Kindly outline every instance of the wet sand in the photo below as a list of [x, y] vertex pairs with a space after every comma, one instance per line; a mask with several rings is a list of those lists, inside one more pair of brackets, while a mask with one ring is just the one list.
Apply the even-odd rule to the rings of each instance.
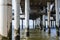
[[[60, 36], [59, 38], [56, 34], [56, 29], [51, 29], [51, 34], [49, 36], [48, 32], [48, 28], [45, 33], [42, 29], [42, 31], [38, 29], [30, 29], [29, 32], [30, 36], [26, 39], [29, 40], [60, 40]], [[20, 40], [26, 40], [25, 34], [24, 30], [20, 30]]]

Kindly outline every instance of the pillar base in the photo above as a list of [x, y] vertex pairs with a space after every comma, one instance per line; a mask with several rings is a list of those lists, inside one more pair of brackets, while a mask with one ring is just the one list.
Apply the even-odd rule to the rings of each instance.
[[60, 29], [59, 28], [56, 24], [56, 30]]
[[26, 32], [26, 37], [29, 37], [29, 32]]
[[8, 37], [5, 37], [0, 35], [0, 40], [9, 40]]
[[48, 33], [49, 35], [51, 32], [49, 28]]
[[10, 28], [8, 34], [9, 40], [13, 39], [12, 38], [12, 21], [10, 24]]
[[57, 32], [57, 36], [60, 36], [60, 32], [58, 30]]
[[26, 37], [29, 37], [29, 27], [24, 30], [27, 30], [26, 35]]
[[29, 26], [27, 29], [26, 36], [29, 37]]
[[44, 30], [42, 28], [42, 26], [40, 30]]
[[42, 24], [40, 24], [41, 26], [40, 25], [41, 29], [39, 30], [43, 30], [43, 28]]
[[20, 40], [20, 26], [16, 31], [15, 29], [16, 37], [15, 35], [15, 40]]
[[60, 36], [60, 30], [59, 32], [60, 28], [56, 25], [57, 35], [58, 36]]
[[57, 36], [60, 36], [60, 32], [58, 28], [57, 31]]
[[20, 40], [20, 35], [18, 33], [15, 38], [15, 40]]
[[52, 33], [51, 32], [50, 28], [51, 29], [48, 25], [48, 34]]
[[46, 30], [46, 26], [44, 26], [44, 33]]
[[20, 28], [16, 29], [18, 30], [15, 29], [15, 35], [16, 33], [15, 40], [20, 40], [20, 30], [19, 32]]

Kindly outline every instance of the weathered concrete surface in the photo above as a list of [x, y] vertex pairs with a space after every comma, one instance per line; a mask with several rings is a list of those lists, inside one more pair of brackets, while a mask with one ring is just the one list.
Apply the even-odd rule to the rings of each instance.
[[8, 37], [5, 37], [0, 35], [0, 40], [9, 40]]

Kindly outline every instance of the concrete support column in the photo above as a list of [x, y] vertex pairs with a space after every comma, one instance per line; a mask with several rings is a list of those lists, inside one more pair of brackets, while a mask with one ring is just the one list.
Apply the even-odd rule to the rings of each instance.
[[40, 20], [41, 18], [40, 22], [40, 26], [41, 30], [43, 30], [42, 19], [42, 15], [40, 15]]
[[20, 0], [14, 0], [14, 6], [13, 4], [14, 8], [14, 23], [15, 21], [14, 28], [14, 33], [15, 31], [14, 37], [15, 35], [15, 40], [20, 40]]
[[[7, 8], [7, 14], [8, 12], [7, 18], [8, 16], [7, 20], [8, 20], [7, 24], [8, 28], [7, 26], [8, 30], [8, 38], [9, 36], [8, 40], [11, 40], [12, 38], [12, 0], [7, 0], [9, 1], [5, 0], [7, 1], [9, 6]], [[7, 29], [3, 30], [5, 31]], [[4, 33], [5, 33], [6, 32], [4, 32]]]
[[39, 28], [40, 30], [40, 18], [38, 18], [38, 22]]
[[55, 21], [53, 19], [53, 28], [55, 28]]
[[29, 37], [29, 0], [25, 0], [25, 31], [26, 35], [24, 36]]
[[53, 25], [54, 23], [53, 27], [54, 26], [53, 28], [55, 28], [55, 21], [54, 21]]
[[23, 28], [23, 18], [22, 20], [22, 30]]
[[35, 21], [35, 27], [36, 25], [36, 19]]
[[34, 28], [34, 19], [33, 21], [33, 30]]
[[55, 0], [55, 4], [56, 16], [56, 24], [57, 34], [59, 37], [59, 12], [60, 4], [60, 0]]
[[46, 31], [45, 20], [45, 15], [43, 15], [43, 23], [44, 31]]
[[48, 19], [48, 34], [50, 34], [50, 2], [47, 2], [47, 7]]
[[52, 28], [54, 28], [54, 19], [52, 22]]
[[13, 34], [10, 32], [12, 32], [11, 30], [12, 28], [12, 0], [0, 0], [0, 40], [9, 40], [10, 39], [11, 40], [11, 36], [13, 36], [9, 34]]
[[52, 19], [51, 21], [51, 29], [52, 27]]

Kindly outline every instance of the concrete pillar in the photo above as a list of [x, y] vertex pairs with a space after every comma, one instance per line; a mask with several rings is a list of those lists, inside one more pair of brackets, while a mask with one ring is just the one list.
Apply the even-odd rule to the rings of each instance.
[[50, 29], [51, 27], [51, 19], [50, 21]]
[[48, 19], [48, 34], [50, 34], [50, 2], [47, 2], [47, 7]]
[[25, 31], [26, 35], [24, 36], [29, 37], [29, 0], [25, 0]]
[[22, 20], [22, 30], [23, 28], [23, 18]]
[[53, 28], [55, 28], [55, 21], [53, 21]]
[[43, 25], [42, 20], [42, 15], [40, 15], [40, 26], [41, 30], [43, 30], [43, 26], [42, 23]]
[[54, 28], [54, 19], [52, 22], [52, 28]]
[[33, 21], [33, 30], [34, 28], [34, 19]]
[[40, 30], [40, 18], [38, 18], [38, 24]]
[[56, 22], [57, 34], [59, 37], [59, 12], [60, 4], [60, 0], [55, 0], [55, 4], [56, 16]]
[[55, 27], [55, 20], [54, 22], [54, 29]]
[[[20, 30], [20, 0], [14, 0], [14, 5], [13, 6], [14, 6], [14, 22], [16, 23], [14, 24], [14, 32], [16, 33], [14, 34], [15, 40], [17, 39], [17, 40], [20, 40], [20, 31], [19, 30]], [[18, 36], [18, 37], [17, 37]], [[18, 38], [18, 39], [17, 39]]]
[[36, 24], [37, 22], [35, 18], [35, 20], [35, 27], [36, 29]]
[[12, 29], [12, 0], [0, 0], [0, 40], [10, 40], [8, 38], [10, 38], [10, 39], [11, 40], [11, 37], [13, 35], [9, 35], [13, 33], [10, 32], [13, 32], [9, 29]]
[[52, 27], [52, 19], [51, 21], [51, 29]]
[[43, 15], [43, 23], [44, 31], [46, 31], [45, 20], [45, 15]]

